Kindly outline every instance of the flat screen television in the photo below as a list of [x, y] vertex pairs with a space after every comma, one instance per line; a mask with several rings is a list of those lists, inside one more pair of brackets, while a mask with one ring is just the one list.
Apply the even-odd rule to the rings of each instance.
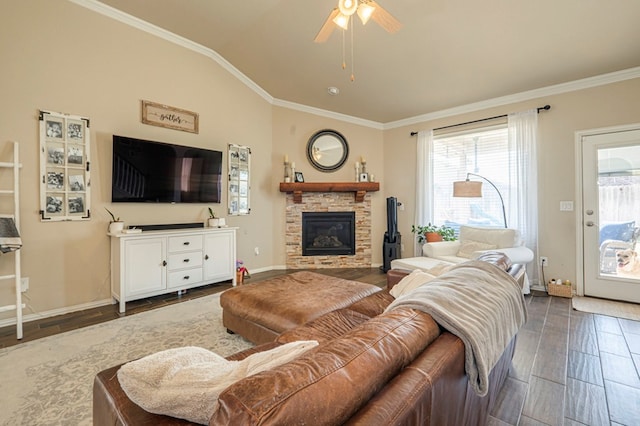
[[197, 148], [114, 135], [113, 140], [112, 175], [112, 202], [184, 203], [221, 203], [222, 164], [222, 151]]

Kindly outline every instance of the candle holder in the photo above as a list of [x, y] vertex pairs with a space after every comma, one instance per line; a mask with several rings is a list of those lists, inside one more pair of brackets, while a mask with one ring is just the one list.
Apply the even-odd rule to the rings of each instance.
[[290, 172], [290, 163], [287, 161], [285, 161], [284, 164], [284, 182], [289, 183], [287, 182], [291, 182], [291, 176], [292, 176]]

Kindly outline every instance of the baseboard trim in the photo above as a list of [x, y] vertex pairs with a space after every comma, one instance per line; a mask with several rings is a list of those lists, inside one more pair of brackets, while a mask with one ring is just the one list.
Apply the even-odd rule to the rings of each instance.
[[[23, 323], [34, 321], [75, 312], [79, 311], [108, 305], [113, 303], [113, 299], [109, 298], [93, 302], [56, 309], [46, 311], [38, 313], [34, 313], [23, 315]], [[17, 323], [15, 318], [7, 318], [9, 319], [0, 320], [0, 327], [11, 326]]]

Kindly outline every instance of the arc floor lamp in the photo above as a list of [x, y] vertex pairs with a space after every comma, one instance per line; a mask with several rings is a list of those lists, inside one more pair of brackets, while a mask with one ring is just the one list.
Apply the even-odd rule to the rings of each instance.
[[494, 183], [488, 179], [480, 175], [468, 172], [465, 181], [457, 181], [453, 183], [453, 197], [482, 197], [482, 182], [472, 181], [468, 177], [474, 176], [482, 179], [489, 183], [498, 193], [501, 203], [504, 223], [504, 227], [507, 228], [507, 221], [504, 201], [502, 195]]

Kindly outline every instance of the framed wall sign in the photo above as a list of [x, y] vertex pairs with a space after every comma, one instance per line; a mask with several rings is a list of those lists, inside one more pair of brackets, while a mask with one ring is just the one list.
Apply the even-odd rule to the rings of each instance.
[[228, 202], [230, 215], [248, 215], [250, 212], [250, 173], [251, 151], [249, 147], [232, 144], [229, 144], [228, 162], [229, 180]]
[[40, 111], [39, 117], [40, 137], [40, 170], [41, 176], [40, 207], [41, 221], [49, 221], [89, 220], [90, 216], [90, 146], [89, 118], [47, 111]]
[[142, 123], [152, 125], [178, 130], [199, 134], [199, 114], [186, 110], [168, 106], [144, 100], [142, 100]]

